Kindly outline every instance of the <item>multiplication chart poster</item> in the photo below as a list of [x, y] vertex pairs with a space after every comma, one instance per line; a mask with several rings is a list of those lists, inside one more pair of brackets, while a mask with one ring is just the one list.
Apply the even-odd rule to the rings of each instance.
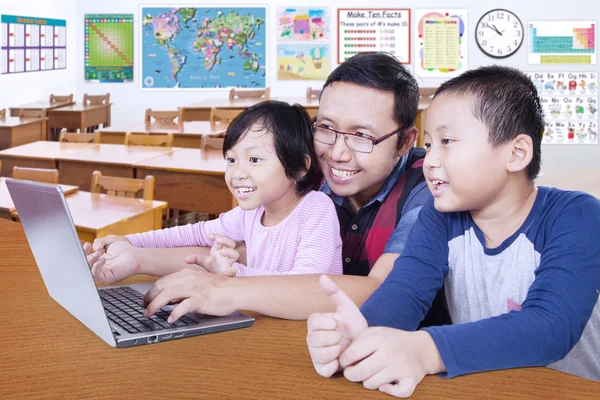
[[0, 73], [5, 74], [60, 69], [66, 69], [66, 20], [7, 15], [2, 15], [0, 29], [1, 44], [0, 51]]
[[467, 69], [467, 9], [417, 9], [415, 13], [416, 60], [415, 67], [415, 73], [422, 77], [437, 77], [448, 78], [458, 75]]
[[338, 65], [355, 54], [362, 53], [386, 52], [392, 54], [403, 64], [411, 64], [411, 54], [410, 9], [338, 9]]
[[530, 64], [596, 64], [597, 60], [596, 41], [596, 21], [531, 21], [528, 23], [529, 29], [529, 41], [530, 45], [528, 58]]
[[541, 99], [546, 124], [542, 144], [598, 144], [598, 73], [594, 72], [532, 72], [527, 74], [534, 83]]

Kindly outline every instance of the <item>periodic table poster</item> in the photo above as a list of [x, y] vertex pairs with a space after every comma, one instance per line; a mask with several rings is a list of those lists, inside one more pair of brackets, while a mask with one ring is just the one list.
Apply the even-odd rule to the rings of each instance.
[[62, 69], [66, 69], [66, 20], [6, 15], [2, 15], [0, 30], [1, 43], [0, 48], [0, 73], [5, 74]]
[[398, 58], [402, 64], [411, 64], [411, 42], [410, 21], [411, 15], [409, 9], [338, 9], [338, 64], [340, 64], [355, 54], [361, 53], [387, 52]]
[[596, 21], [530, 21], [529, 24], [529, 64], [596, 64], [597, 60], [596, 41]]
[[546, 122], [542, 143], [547, 144], [598, 144], [598, 72], [531, 72], [527, 74], [533, 82], [540, 96]]

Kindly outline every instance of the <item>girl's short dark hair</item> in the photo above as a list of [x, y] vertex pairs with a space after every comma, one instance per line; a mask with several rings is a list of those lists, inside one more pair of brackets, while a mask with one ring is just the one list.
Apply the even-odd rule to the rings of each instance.
[[[257, 124], [273, 135], [275, 151], [279, 160], [283, 166], [287, 177], [296, 181], [296, 192], [301, 196], [311, 191], [318, 168], [314, 149], [312, 131], [310, 127], [311, 120], [307, 112], [302, 106], [297, 104], [291, 105], [285, 102], [271, 100], [259, 103], [250, 107], [238, 115], [228, 126], [224, 140], [223, 149], [223, 155], [245, 136], [252, 127]], [[307, 169], [306, 156], [310, 157], [310, 164]]]

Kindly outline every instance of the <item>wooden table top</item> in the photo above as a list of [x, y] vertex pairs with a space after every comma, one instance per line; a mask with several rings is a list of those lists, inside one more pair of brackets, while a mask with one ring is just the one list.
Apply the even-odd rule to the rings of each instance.
[[58, 102], [50, 103], [48, 99], [44, 101], [38, 101], [25, 104], [14, 107], [10, 107], [11, 110], [22, 109], [53, 109], [71, 105], [76, 104], [76, 101], [68, 102]]
[[159, 124], [155, 123], [151, 124], [147, 124], [143, 122], [130, 122], [122, 123], [97, 130], [101, 133], [119, 133], [123, 132], [142, 133], [152, 133], [161, 134], [172, 133], [178, 135], [205, 135], [216, 134], [225, 132], [227, 125], [225, 124], [218, 124], [215, 130], [213, 130], [209, 121], [196, 121], [192, 122], [184, 122], [183, 125], [179, 124]]
[[171, 153], [182, 150], [179, 148], [172, 148], [153, 146], [127, 146], [120, 144], [93, 144], [92, 146], [88, 146], [75, 152], [66, 152], [56, 159], [67, 161], [76, 161], [86, 163], [93, 163], [119, 165], [129, 165], [162, 155]]
[[45, 118], [27, 118], [9, 117], [0, 118], [0, 128], [9, 128], [21, 126], [25, 125], [39, 122], [45, 120]]
[[102, 104], [98, 105], [87, 105], [76, 103], [76, 104], [64, 106], [62, 107], [49, 110], [49, 114], [50, 113], [68, 112], [66, 113], [74, 112], [79, 112], [104, 108], [108, 107], [112, 105], [112, 103], [107, 105]]
[[[3, 211], [11, 212], [15, 210], [14, 204], [6, 186], [6, 177], [0, 177], [0, 210]], [[78, 186], [75, 186], [60, 184], [65, 196], [72, 194], [78, 191]]]
[[190, 149], [181, 149], [174, 153], [162, 155], [157, 157], [139, 162], [134, 164], [134, 168], [149, 169], [155, 169], [187, 173], [199, 173], [211, 175], [223, 175], [226, 167], [226, 162], [223, 157], [222, 150], [210, 150]]
[[0, 156], [8, 156], [18, 158], [33, 158], [50, 160], [54, 160], [72, 152], [75, 152], [90, 147], [97, 146], [93, 143], [63, 143], [47, 141], [39, 141], [30, 143], [0, 151]]
[[[168, 203], [161, 201], [150, 201], [139, 199], [111, 196], [104, 194], [95, 194], [84, 191], [77, 191], [65, 197], [75, 226], [80, 230], [94, 232], [101, 229], [105, 229], [120, 222], [124, 221], [146, 212], [157, 209], [167, 209]], [[11, 214], [16, 217], [18, 215], [14, 210]]]
[[[340, 376], [328, 379], [320, 377], [313, 369], [306, 345], [306, 321], [288, 321], [256, 315], [256, 322], [252, 327], [125, 349], [111, 348], [49, 297], [20, 224], [0, 219], [0, 253], [3, 257], [0, 272], [0, 299], [4, 319], [0, 335], [2, 350], [0, 398], [12, 399], [17, 398], [45, 399], [50, 398], [165, 398], [190, 399], [194, 398], [321, 399], [394, 399], [382, 393], [365, 389], [360, 383], [353, 383]], [[429, 375], [416, 389], [413, 400], [470, 399], [569, 399], [578, 400], [598, 398], [600, 384], [545, 368], [526, 368], [482, 373], [449, 379]]]

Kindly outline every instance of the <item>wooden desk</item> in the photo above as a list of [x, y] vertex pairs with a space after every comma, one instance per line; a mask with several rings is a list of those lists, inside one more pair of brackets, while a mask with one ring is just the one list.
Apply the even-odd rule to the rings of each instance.
[[[162, 216], [166, 211], [168, 203], [160, 201], [147, 201], [140, 199], [126, 198], [79, 191], [66, 197], [67, 203], [80, 240], [92, 243], [95, 238], [105, 236], [110, 234], [123, 235], [162, 228]], [[10, 214], [13, 218], [18, 219], [18, 214], [14, 211]]]
[[[57, 159], [62, 155], [96, 145], [92, 143], [87, 144], [81, 143], [63, 143], [43, 141], [39, 141], [7, 149], [0, 151], [0, 160], [2, 164], [1, 176], [11, 177], [13, 166], [27, 167], [32, 168], [42, 168], [53, 169], [58, 168]], [[90, 174], [89, 180], [92, 180]]]
[[415, 125], [419, 131], [417, 138], [415, 143], [416, 147], [424, 147], [424, 135], [426, 111], [431, 102], [431, 99], [420, 100], [417, 113], [415, 121]]
[[585, 192], [591, 194], [600, 200], [600, 170], [586, 169], [587, 170], [575, 169], [571, 169], [543, 168], [540, 174], [536, 180], [536, 185], [554, 187], [565, 190], [572, 190]]
[[69, 106], [75, 104], [75, 101], [69, 102], [58, 102], [50, 103], [48, 99], [44, 101], [39, 101], [26, 104], [15, 107], [10, 107], [10, 115], [13, 117], [18, 117], [21, 109], [30, 110], [36, 110], [45, 111], [47, 116], [49, 110], [52, 110], [66, 106]]
[[[6, 186], [6, 177], [0, 177], [0, 218], [4, 218], [11, 219], [11, 213], [15, 211], [15, 207], [9, 192]], [[60, 184], [61, 187], [65, 195], [66, 196], [77, 192], [79, 188], [76, 186], [64, 185]]]
[[90, 105], [76, 104], [74, 105], [66, 106], [48, 111], [48, 127], [47, 140], [51, 140], [50, 133], [53, 129], [59, 129], [66, 128], [70, 131], [75, 131], [79, 129], [83, 133], [88, 128], [103, 124], [104, 128], [110, 126], [111, 120], [111, 104], [105, 105]]
[[[259, 103], [265, 101], [265, 99], [255, 98], [248, 98], [232, 100], [228, 98], [213, 98], [187, 105], [182, 107], [184, 115], [184, 121], [209, 121], [210, 117], [210, 111], [213, 107], [233, 109], [245, 109], [251, 106]], [[304, 97], [275, 97], [271, 100], [278, 100], [287, 102], [293, 104], [298, 103], [305, 107], [311, 116], [315, 116], [318, 109], [319, 103], [318, 99], [312, 99], [309, 101]]]
[[[0, 335], [2, 350], [0, 398], [11, 399], [85, 398], [222, 399], [368, 399], [391, 400], [395, 398], [379, 392], [367, 390], [359, 383], [353, 383], [340, 376], [328, 379], [320, 377], [313, 369], [306, 345], [306, 321], [287, 321], [257, 315], [253, 327], [125, 349], [111, 348], [49, 297], [20, 225], [11, 221], [0, 220], [0, 253], [3, 257], [0, 272], [0, 299], [4, 319]], [[599, 383], [544, 368], [527, 368], [483, 373], [449, 379], [429, 375], [417, 388], [412, 400], [458, 399], [462, 400], [499, 399], [559, 399], [584, 400], [597, 399], [600, 392]]]
[[0, 150], [45, 139], [46, 137], [46, 118], [28, 118], [6, 117], [4, 118], [0, 118]]
[[89, 190], [91, 181], [92, 173], [97, 170], [101, 171], [103, 175], [116, 176], [131, 178], [135, 177], [133, 164], [139, 162], [176, 151], [181, 150], [180, 148], [173, 148], [146, 146], [129, 146], [114, 144], [94, 144], [78, 151], [62, 154], [57, 158], [57, 162], [60, 175], [60, 181], [66, 183], [79, 186], [84, 190]]
[[193, 148], [199, 149], [201, 144], [201, 139], [203, 135], [212, 135], [226, 132], [227, 124], [219, 125], [216, 130], [211, 129], [210, 123], [206, 121], [197, 121], [195, 122], [186, 122], [182, 125], [176, 124], [146, 124], [142, 122], [138, 123], [134, 122], [125, 123], [114, 126], [99, 129], [101, 143], [119, 144], [123, 144], [126, 132], [149, 134], [165, 134], [172, 133], [174, 136], [174, 147]]
[[155, 198], [168, 202], [171, 208], [190, 211], [205, 212], [216, 215], [228, 211], [237, 206], [237, 201], [227, 187], [224, 178], [226, 163], [220, 150], [210, 150], [206, 151], [191, 149], [181, 149], [175, 153], [164, 155], [133, 164], [136, 170], [136, 178], [140, 179], [152, 174], [155, 178]]

